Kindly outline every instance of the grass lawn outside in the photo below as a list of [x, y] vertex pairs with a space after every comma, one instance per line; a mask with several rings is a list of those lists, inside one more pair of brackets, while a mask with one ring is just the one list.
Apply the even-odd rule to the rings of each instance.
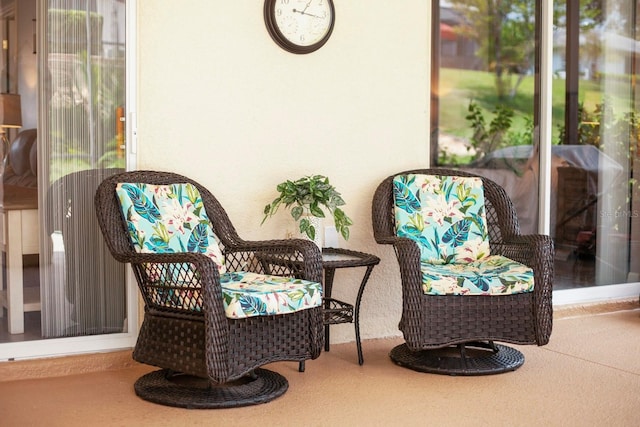
[[[526, 128], [526, 117], [533, 118], [534, 100], [534, 75], [529, 75], [524, 77], [518, 88], [515, 96], [509, 99], [499, 100], [496, 94], [495, 79], [494, 74], [489, 72], [447, 68], [443, 68], [440, 73], [441, 77], [439, 90], [440, 96], [439, 121], [440, 132], [451, 136], [468, 140], [472, 134], [470, 122], [465, 119], [468, 113], [468, 107], [471, 100], [478, 104], [485, 112], [485, 120], [487, 125], [492, 121], [495, 105], [505, 105], [513, 109], [514, 113], [511, 131], [516, 133], [523, 132]], [[553, 143], [558, 144], [560, 128], [564, 126], [565, 94], [565, 80], [557, 78], [553, 80], [552, 92], [552, 103]], [[586, 110], [591, 113], [595, 109], [596, 105], [602, 103], [602, 88], [599, 82], [588, 80], [580, 80], [579, 85], [579, 101], [583, 103]], [[629, 95], [628, 82], [621, 81], [616, 84], [621, 94], [627, 93], [625, 97], [610, 97], [615, 114], [620, 114], [629, 111]], [[515, 84], [516, 77], [512, 77]]]

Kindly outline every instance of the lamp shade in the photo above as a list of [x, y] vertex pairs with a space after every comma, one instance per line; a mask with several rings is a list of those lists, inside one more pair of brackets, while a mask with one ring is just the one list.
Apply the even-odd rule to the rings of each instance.
[[0, 127], [9, 128], [18, 128], [22, 127], [21, 104], [20, 95], [16, 94], [0, 93]]

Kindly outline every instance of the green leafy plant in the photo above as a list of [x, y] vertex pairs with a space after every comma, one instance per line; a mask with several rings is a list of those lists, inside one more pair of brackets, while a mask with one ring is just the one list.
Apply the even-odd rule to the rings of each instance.
[[471, 143], [476, 152], [476, 159], [480, 159], [485, 155], [493, 151], [506, 145], [506, 137], [511, 126], [514, 113], [512, 108], [502, 105], [497, 105], [493, 112], [494, 116], [490, 123], [488, 129], [487, 127], [484, 115], [480, 106], [472, 100], [470, 101], [468, 109], [469, 113], [466, 118], [471, 124], [473, 131]]
[[299, 230], [313, 240], [316, 234], [315, 228], [304, 214], [324, 219], [325, 215], [323, 208], [328, 210], [333, 217], [336, 229], [346, 241], [349, 237], [349, 227], [353, 222], [340, 207], [346, 204], [341, 195], [329, 181], [327, 177], [320, 175], [304, 176], [294, 181], [288, 180], [277, 185], [276, 189], [279, 194], [271, 203], [265, 206], [262, 224], [270, 217], [276, 213], [281, 205], [290, 210], [291, 215], [299, 225]]

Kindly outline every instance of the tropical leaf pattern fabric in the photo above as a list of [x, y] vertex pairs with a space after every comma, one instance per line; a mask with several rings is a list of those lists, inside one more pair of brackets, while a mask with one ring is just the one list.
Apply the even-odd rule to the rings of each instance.
[[490, 254], [484, 207], [484, 193], [481, 179], [473, 177], [440, 176], [416, 174], [396, 176], [393, 182], [393, 189], [395, 200], [396, 235], [414, 239], [420, 243], [421, 257], [424, 261], [434, 264], [467, 263], [484, 258]]
[[[220, 276], [224, 310], [227, 318], [238, 319], [257, 316], [264, 316], [285, 314], [320, 306], [322, 302], [322, 287], [320, 283], [299, 279], [239, 271], [240, 272], [226, 272]], [[161, 306], [198, 311], [202, 310], [202, 296], [199, 289], [187, 288], [188, 284], [193, 283], [193, 277], [184, 276], [167, 281], [167, 287], [162, 286], [163, 278], [157, 278], [155, 284], [158, 286], [152, 296], [154, 303]], [[184, 289], [178, 288], [182, 283], [186, 284]]]
[[533, 291], [534, 285], [534, 277], [533, 270], [527, 266], [500, 255], [492, 255], [483, 259], [466, 264], [432, 264], [421, 262], [422, 281], [424, 294], [437, 295], [497, 295], [514, 294]]
[[[320, 306], [322, 302], [322, 287], [320, 283], [293, 278], [267, 275], [248, 272], [228, 272], [225, 267], [224, 258], [206, 212], [198, 189], [190, 183], [182, 183], [167, 185], [157, 185], [141, 183], [119, 183], [116, 188], [122, 211], [126, 220], [129, 236], [136, 250], [142, 253], [167, 253], [190, 252], [202, 253], [213, 259], [219, 269], [225, 317], [237, 319], [256, 316], [284, 314]], [[148, 277], [156, 288], [152, 298], [154, 303], [162, 306], [197, 311], [202, 311], [202, 296], [199, 288], [194, 286], [197, 281], [191, 264], [179, 264], [147, 269]]]
[[443, 176], [419, 174], [407, 174], [394, 177], [393, 186], [396, 234], [416, 241], [421, 251], [421, 265], [424, 293], [436, 295], [461, 295], [472, 294], [493, 295], [526, 292], [533, 290], [533, 271], [528, 267], [504, 257], [491, 254], [486, 220], [483, 181], [477, 177]]
[[320, 306], [322, 302], [322, 287], [320, 283], [293, 278], [267, 275], [250, 272], [234, 272], [221, 275], [221, 283], [223, 291], [223, 301], [227, 318], [242, 318], [256, 316], [284, 314]]
[[210, 220], [207, 215], [198, 189], [190, 183], [179, 183], [167, 185], [158, 185], [143, 183], [119, 183], [116, 188], [122, 211], [127, 222], [130, 239], [139, 253], [162, 253], [195, 252], [202, 253], [212, 258], [221, 274], [226, 271], [224, 258], [219, 245], [219, 241], [212, 228]]

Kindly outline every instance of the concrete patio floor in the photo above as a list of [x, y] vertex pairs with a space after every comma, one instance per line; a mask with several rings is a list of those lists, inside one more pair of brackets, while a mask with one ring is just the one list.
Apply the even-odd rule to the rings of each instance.
[[453, 377], [415, 372], [395, 365], [388, 357], [389, 352], [401, 339], [366, 340], [363, 344], [365, 364], [359, 367], [354, 343], [334, 345], [316, 360], [307, 362], [306, 372], [298, 373], [296, 363], [280, 362], [266, 366], [286, 376], [290, 387], [284, 395], [269, 403], [250, 407], [216, 410], [189, 410], [162, 406], [144, 401], [135, 395], [132, 385], [138, 377], [154, 368], [134, 363], [128, 367], [84, 374], [0, 382], [0, 425], [8, 427], [29, 426], [193, 426], [201, 425], [320, 426], [581, 426], [640, 426], [640, 308], [637, 303], [623, 310], [601, 313], [591, 310], [566, 311], [555, 319], [551, 342], [545, 347], [517, 346], [526, 356], [526, 363], [516, 371], [498, 375], [475, 377]]

